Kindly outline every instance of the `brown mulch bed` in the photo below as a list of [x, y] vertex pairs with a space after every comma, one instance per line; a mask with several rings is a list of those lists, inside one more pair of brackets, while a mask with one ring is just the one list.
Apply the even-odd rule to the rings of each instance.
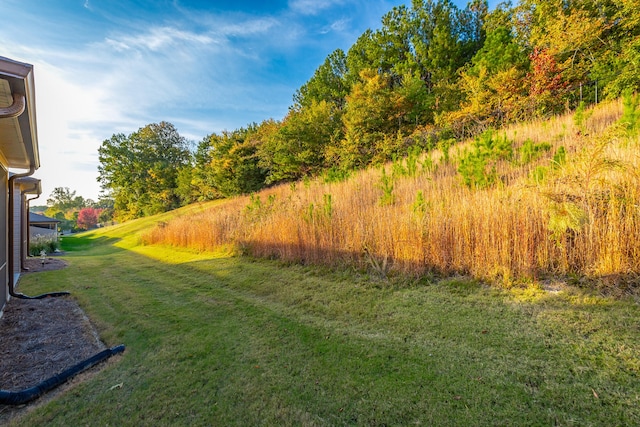
[[23, 273], [28, 273], [44, 271], [58, 270], [63, 268], [67, 266], [67, 263], [63, 260], [57, 257], [46, 257], [44, 261], [39, 257], [31, 257], [26, 259], [25, 266]]
[[[17, 391], [31, 387], [46, 379], [65, 370], [103, 350], [105, 346], [100, 340], [93, 326], [75, 301], [68, 296], [35, 300], [28, 300], [13, 298], [6, 304], [3, 316], [0, 320], [0, 389], [7, 391]], [[54, 257], [49, 257], [42, 263], [40, 258], [32, 258], [27, 261], [28, 274], [63, 268], [67, 265], [64, 260]], [[0, 404], [0, 424], [19, 413], [19, 408]]]

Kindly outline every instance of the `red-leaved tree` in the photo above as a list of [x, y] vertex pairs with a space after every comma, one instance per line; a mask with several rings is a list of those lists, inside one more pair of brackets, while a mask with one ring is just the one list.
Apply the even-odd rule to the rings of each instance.
[[85, 207], [80, 210], [78, 214], [77, 223], [78, 228], [85, 230], [88, 230], [96, 227], [98, 223], [98, 219], [103, 209], [98, 209], [90, 207]]
[[568, 83], [564, 80], [562, 71], [556, 60], [549, 50], [536, 47], [530, 56], [531, 65], [532, 71], [526, 76], [530, 86], [530, 97], [531, 105], [538, 115], [546, 116], [559, 113], [563, 110], [566, 93], [569, 88]]

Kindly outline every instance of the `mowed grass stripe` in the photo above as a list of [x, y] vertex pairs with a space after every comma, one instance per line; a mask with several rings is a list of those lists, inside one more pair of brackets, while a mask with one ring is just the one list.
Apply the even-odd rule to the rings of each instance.
[[27, 293], [68, 288], [94, 321], [109, 345], [124, 343], [128, 348], [122, 358], [61, 396], [16, 421], [16, 425], [454, 425], [636, 424], [640, 417], [638, 383], [638, 307], [631, 302], [607, 300], [569, 292], [552, 297], [537, 291], [500, 291], [464, 281], [397, 283], [377, 280], [357, 272], [334, 271], [211, 254], [196, 254], [163, 247], [137, 247], [129, 241], [124, 243], [139, 253], [111, 245], [118, 239], [93, 239], [89, 234], [66, 241], [78, 250], [69, 252], [67, 270], [25, 276], [20, 288]]

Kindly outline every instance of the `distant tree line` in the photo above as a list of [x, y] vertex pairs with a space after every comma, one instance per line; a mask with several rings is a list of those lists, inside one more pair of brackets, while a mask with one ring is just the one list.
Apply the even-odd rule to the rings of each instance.
[[328, 180], [344, 178], [352, 170], [398, 158], [415, 149], [429, 150], [448, 140], [467, 137], [514, 122], [553, 115], [601, 99], [618, 97], [624, 92], [640, 89], [640, 11], [635, 0], [523, 0], [515, 5], [503, 2], [490, 12], [486, 0], [473, 0], [462, 10], [448, 0], [413, 0], [410, 6], [397, 6], [383, 17], [380, 30], [366, 30], [346, 53], [338, 49], [331, 53], [306, 83], [297, 90], [287, 116], [280, 121], [271, 119], [244, 128], [208, 135], [193, 150], [170, 123], [149, 124], [128, 136], [117, 134], [100, 146], [100, 183], [112, 195], [117, 219], [127, 219], [157, 213], [189, 203], [249, 193], [273, 184], [321, 175]]
[[40, 212], [49, 217], [60, 221], [59, 228], [60, 231], [75, 231], [92, 229], [102, 224], [110, 223], [113, 219], [114, 207], [113, 200], [108, 197], [101, 198], [96, 202], [90, 199], [86, 199], [81, 196], [76, 195], [76, 191], [72, 191], [67, 187], [56, 187], [47, 200], [47, 206], [34, 206], [30, 210], [36, 212]]

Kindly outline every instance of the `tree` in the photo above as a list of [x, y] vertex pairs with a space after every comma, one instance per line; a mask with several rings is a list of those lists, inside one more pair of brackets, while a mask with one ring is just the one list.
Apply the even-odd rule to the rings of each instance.
[[349, 88], [345, 77], [347, 70], [347, 58], [345, 54], [341, 49], [337, 49], [328, 56], [325, 61], [314, 73], [311, 79], [300, 88], [296, 92], [294, 96], [295, 109], [310, 107], [314, 102], [319, 103], [323, 101], [334, 105], [339, 109], [343, 109], [345, 102], [345, 97], [349, 91]]
[[50, 196], [47, 200], [47, 204], [52, 213], [58, 211], [65, 212], [74, 208], [78, 209], [83, 207], [86, 203], [85, 199], [81, 196], [76, 196], [76, 191], [72, 191], [67, 187], [55, 187]]
[[474, 0], [465, 9], [460, 10], [449, 0], [413, 0], [411, 9], [404, 6], [396, 7], [382, 18], [382, 29], [375, 31], [368, 30], [360, 36], [354, 45], [349, 49], [346, 60], [347, 70], [345, 74], [351, 96], [356, 89], [356, 84], [364, 84], [362, 73], [367, 70], [373, 70], [388, 80], [389, 87], [394, 90], [408, 81], [409, 77], [421, 80], [426, 88], [425, 94], [419, 103], [422, 110], [430, 110], [430, 114], [425, 114], [422, 119], [428, 119], [432, 124], [436, 113], [457, 109], [461, 97], [457, 84], [459, 79], [458, 70], [473, 57], [484, 41], [484, 23], [488, 8], [486, 0]]
[[260, 161], [259, 149], [272, 133], [277, 131], [279, 123], [273, 120], [266, 120], [259, 125], [255, 124], [231, 132], [225, 131], [220, 134], [210, 134], [200, 145], [198, 152], [202, 162], [202, 166], [197, 165], [193, 175], [198, 174], [206, 179], [207, 184], [219, 197], [223, 197], [254, 192], [263, 188], [268, 172]]
[[617, 97], [624, 94], [627, 90], [640, 91], [640, 9], [636, 0], [621, 0], [609, 5], [608, 10], [615, 10], [615, 14], [610, 11], [607, 25], [609, 38], [608, 49], [600, 53], [598, 60], [594, 66], [591, 75], [592, 79], [598, 79], [601, 83], [605, 83], [604, 92], [610, 97]]
[[[594, 83], [598, 82], [599, 98], [604, 94], [613, 97], [619, 96], [629, 87], [638, 86], [638, 37], [640, 33], [640, 17], [637, 0], [616, 1], [612, 0], [523, 0], [518, 8], [519, 15], [523, 15], [531, 53], [536, 49], [552, 59], [568, 89], [585, 88], [584, 83], [594, 87]], [[568, 90], [563, 100], [571, 102], [576, 107], [581, 100], [576, 94], [570, 99]], [[595, 93], [590, 93], [590, 99], [595, 101]]]
[[107, 195], [101, 194], [98, 201], [94, 203], [92, 207], [96, 208], [100, 211], [98, 219], [98, 223], [105, 224], [113, 221], [114, 209], [114, 200]]
[[[439, 88], [445, 88], [457, 79], [457, 70], [470, 60], [483, 43], [484, 39], [483, 25], [487, 12], [488, 7], [486, 1], [474, 0], [465, 9], [460, 10], [449, 0], [414, 0], [413, 5], [414, 12], [413, 37], [413, 43], [415, 50], [416, 60], [420, 67], [420, 72], [430, 91]], [[441, 96], [449, 95], [445, 91]]]
[[393, 84], [390, 75], [377, 73], [373, 70], [364, 70], [361, 74], [361, 82], [355, 84], [351, 92], [347, 97], [347, 103], [343, 117], [344, 136], [336, 148], [329, 148], [329, 161], [337, 162], [345, 169], [365, 167], [370, 164], [387, 161], [398, 155], [406, 155], [408, 147], [404, 137], [412, 133], [419, 126], [429, 123], [432, 119], [431, 99], [426, 86], [419, 76], [413, 72], [400, 76], [400, 84]]
[[180, 206], [180, 200], [176, 192], [178, 171], [189, 163], [190, 155], [187, 142], [177, 131], [173, 125], [167, 122], [156, 124], [150, 124], [127, 136], [123, 134], [115, 134], [109, 139], [104, 141], [99, 149], [99, 180], [104, 190], [110, 191], [114, 199], [115, 213], [118, 218], [127, 219], [150, 215], [173, 209]]
[[87, 202], [82, 196], [76, 196], [76, 192], [71, 190], [67, 187], [55, 187], [47, 201], [47, 208], [44, 213], [47, 216], [60, 220], [60, 228], [66, 230], [72, 230], [76, 228], [76, 218], [79, 210], [86, 206]]
[[523, 47], [518, 44], [511, 28], [504, 26], [498, 26], [487, 33], [485, 42], [482, 47], [473, 57], [467, 71], [473, 75], [478, 75], [482, 67], [491, 75], [507, 70], [513, 67], [523, 70], [528, 69], [528, 60], [527, 55]]
[[568, 87], [568, 83], [564, 80], [563, 75], [559, 69], [558, 65], [553, 56], [546, 50], [536, 48], [530, 56], [532, 68], [526, 79], [529, 87], [529, 91], [530, 109], [534, 109], [537, 116], [547, 115], [560, 113], [564, 106]]
[[78, 228], [84, 230], [88, 230], [96, 227], [99, 222], [99, 218], [102, 211], [102, 209], [98, 209], [91, 207], [86, 207], [81, 209], [78, 213], [77, 222]]
[[[473, 0], [468, 3], [466, 8], [458, 12], [457, 17], [459, 28], [459, 38], [461, 45], [462, 62], [465, 63], [469, 61], [483, 45], [485, 40], [488, 14], [488, 0]], [[496, 9], [500, 9], [499, 5]]]
[[384, 139], [385, 135], [395, 134], [397, 130], [392, 90], [389, 77], [378, 73], [374, 70], [362, 70], [360, 75], [361, 83], [356, 83], [347, 98], [347, 104], [344, 116], [345, 136], [336, 153], [342, 167], [347, 169], [365, 167], [375, 160], [378, 152], [377, 145]]
[[186, 165], [178, 171], [177, 184], [177, 193], [180, 198], [183, 205], [200, 201], [214, 200], [223, 197], [222, 193], [217, 189], [214, 177], [214, 169], [212, 168], [213, 154], [213, 149], [212, 142], [216, 139], [213, 134], [204, 138], [199, 142], [193, 155], [190, 164]]
[[346, 61], [347, 71], [345, 76], [350, 92], [353, 88], [354, 84], [361, 81], [360, 75], [363, 70], [370, 69], [376, 69], [377, 61], [376, 57], [377, 53], [377, 49], [373, 30], [367, 29], [363, 34], [359, 36], [355, 43], [351, 46], [347, 53]]
[[440, 120], [449, 124], [460, 138], [476, 134], [491, 127], [498, 127], [522, 118], [527, 96], [526, 79], [530, 63], [524, 47], [520, 45], [510, 24], [512, 12], [497, 7], [487, 18], [486, 38], [483, 45], [460, 73], [459, 86], [465, 98], [458, 108], [442, 116]]
[[605, 33], [609, 27], [609, 8], [608, 1], [593, 2], [584, 0], [528, 0], [523, 2], [523, 7], [529, 7], [532, 21], [530, 37], [530, 41], [532, 50], [536, 48], [548, 52], [558, 64], [559, 70], [567, 74], [566, 80], [579, 82], [586, 80], [592, 65], [596, 62], [599, 55], [607, 46]]
[[292, 109], [282, 123], [265, 141], [259, 149], [260, 163], [269, 172], [267, 183], [272, 183], [299, 179], [305, 176], [317, 175], [323, 170], [329, 167], [327, 159], [327, 147], [336, 144], [342, 137], [342, 125], [340, 109], [334, 104], [323, 100], [319, 102], [314, 101], [308, 106], [297, 109]]
[[390, 77], [392, 86], [400, 85], [402, 76], [408, 73], [414, 73], [417, 69], [417, 64], [415, 59], [414, 48], [412, 37], [412, 30], [414, 15], [412, 10], [403, 5], [395, 7], [382, 18], [382, 28], [375, 33], [374, 40], [377, 47], [377, 63], [372, 64], [379, 73], [384, 74]]

